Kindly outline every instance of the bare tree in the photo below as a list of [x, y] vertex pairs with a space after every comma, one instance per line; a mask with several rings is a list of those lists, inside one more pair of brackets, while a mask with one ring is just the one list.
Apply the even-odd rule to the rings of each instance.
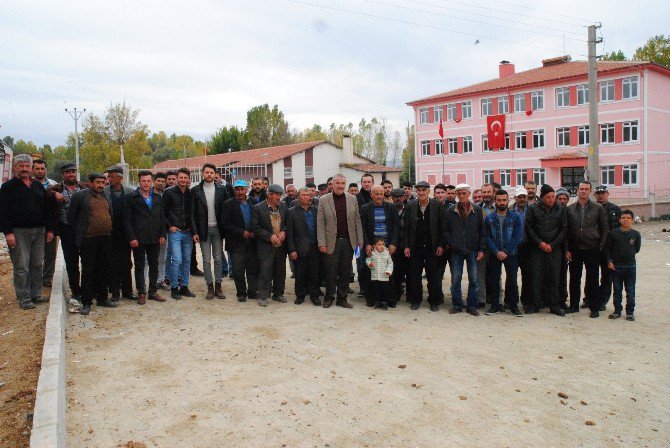
[[106, 112], [105, 119], [105, 123], [106, 131], [112, 141], [118, 145], [120, 150], [120, 163], [125, 166], [125, 159], [123, 149], [123, 145], [134, 133], [145, 129], [145, 125], [137, 120], [140, 110], [134, 110], [129, 106], [125, 102], [118, 104], [110, 104]]

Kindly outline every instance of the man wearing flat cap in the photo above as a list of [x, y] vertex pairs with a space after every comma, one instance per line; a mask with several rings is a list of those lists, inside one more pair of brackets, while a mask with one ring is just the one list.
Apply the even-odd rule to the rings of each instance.
[[276, 184], [272, 184], [267, 187], [266, 199], [253, 207], [252, 212], [252, 229], [257, 242], [257, 254], [259, 262], [259, 306], [266, 306], [272, 292], [272, 300], [282, 303], [287, 302], [284, 296], [286, 272], [286, 252], [284, 243], [286, 236], [286, 205], [281, 199], [283, 188]]
[[393, 291], [396, 297], [396, 303], [404, 292], [404, 287], [409, 267], [409, 259], [404, 254], [404, 232], [403, 234], [404, 225], [403, 218], [405, 206], [405, 191], [401, 188], [396, 188], [391, 191], [391, 197], [398, 213], [399, 218], [398, 229], [398, 238], [396, 251], [392, 256], [392, 260], [394, 264], [393, 274], [391, 278], [393, 286]]

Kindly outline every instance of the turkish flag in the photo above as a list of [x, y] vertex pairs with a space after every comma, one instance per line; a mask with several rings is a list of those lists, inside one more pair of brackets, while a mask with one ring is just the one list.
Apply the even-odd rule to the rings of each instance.
[[504, 113], [499, 115], [493, 115], [487, 116], [488, 145], [489, 149], [501, 149], [505, 147], [505, 117]]
[[442, 121], [440, 121], [439, 126], [438, 132], [441, 138], [444, 138], [444, 130], [443, 126]]

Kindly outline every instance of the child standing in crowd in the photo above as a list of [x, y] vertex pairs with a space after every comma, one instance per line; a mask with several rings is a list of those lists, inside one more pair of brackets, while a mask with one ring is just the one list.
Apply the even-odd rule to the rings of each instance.
[[393, 272], [393, 262], [390, 254], [386, 246], [383, 238], [375, 238], [373, 251], [366, 261], [367, 266], [371, 269], [371, 285], [376, 297], [376, 302], [374, 307], [380, 309], [387, 309], [389, 305], [389, 299], [390, 295], [389, 286], [389, 278]]
[[634, 321], [636, 270], [636, 261], [635, 256], [641, 249], [641, 234], [632, 228], [634, 217], [632, 210], [626, 210], [621, 213], [619, 221], [622, 227], [610, 231], [607, 245], [605, 247], [609, 270], [613, 270], [612, 275], [614, 291], [614, 303], [615, 309], [613, 313], [609, 315], [610, 320], [620, 318], [623, 309], [622, 304], [622, 294], [624, 286], [626, 290], [626, 320]]

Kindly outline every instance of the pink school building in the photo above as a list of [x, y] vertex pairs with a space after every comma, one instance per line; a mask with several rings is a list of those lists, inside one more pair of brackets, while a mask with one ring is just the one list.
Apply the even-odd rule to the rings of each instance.
[[[588, 100], [591, 96], [588, 87], [586, 61], [572, 61], [566, 56], [542, 61], [542, 67], [516, 73], [514, 65], [506, 61], [501, 61], [498, 78], [407, 103], [414, 108], [415, 120], [416, 181], [424, 180], [433, 186], [437, 183], [453, 184], [466, 182], [475, 188], [486, 182], [496, 181], [507, 187], [522, 185], [527, 179], [575, 190], [586, 169], [589, 138]], [[629, 62], [598, 62], [598, 81], [600, 154], [601, 178], [595, 182], [608, 185], [612, 197], [647, 198], [650, 191], [668, 194], [670, 187], [670, 139], [666, 133], [670, 131], [670, 68], [643, 61]], [[486, 116], [506, 113], [506, 149], [499, 151], [488, 150]], [[444, 140], [439, 136], [439, 120], [443, 120]]]

